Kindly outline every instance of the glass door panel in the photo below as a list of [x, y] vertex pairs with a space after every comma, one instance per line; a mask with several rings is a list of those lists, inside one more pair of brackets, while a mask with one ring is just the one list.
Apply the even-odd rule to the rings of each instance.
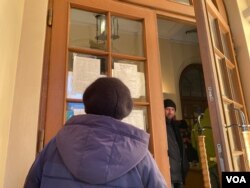
[[217, 67], [218, 75], [221, 91], [222, 96], [224, 96], [228, 98], [232, 98], [232, 95], [231, 94], [229, 82], [227, 74], [227, 67], [224, 61], [217, 56], [216, 57], [216, 63]]
[[243, 104], [243, 100], [240, 92], [238, 91], [241, 91], [240, 85], [238, 83], [239, 77], [238, 79], [238, 74], [236, 68], [231, 69], [229, 70], [229, 74], [231, 79], [231, 83], [233, 90], [233, 95], [234, 101], [240, 103], [238, 104]]
[[[106, 50], [107, 48], [106, 37], [105, 39], [107, 27], [105, 23], [106, 17], [106, 15], [95, 12], [91, 12], [79, 9], [74, 8], [70, 8], [70, 17], [69, 28], [70, 32], [69, 37], [69, 45], [70, 47], [83, 48], [81, 47], [88, 48], [93, 48], [102, 50]], [[96, 28], [97, 24], [99, 24], [99, 28]], [[100, 30], [98, 34], [98, 29]]]
[[[90, 83], [100, 77], [107, 76], [111, 76], [116, 77], [123, 81], [128, 87], [135, 102], [145, 102], [146, 100], [145, 74], [144, 67], [145, 61], [136, 61], [136, 59], [140, 59], [147, 60], [144, 56], [143, 37], [144, 39], [143, 25], [142, 21], [139, 21], [117, 17], [110, 14], [101, 14], [97, 12], [90, 12], [78, 8], [70, 7], [69, 42], [68, 64], [67, 81], [67, 91], [65, 119], [67, 120], [73, 112], [73, 115], [81, 114], [85, 113], [83, 107], [79, 110], [79, 104], [84, 96], [84, 91]], [[145, 118], [146, 110], [138, 110], [141, 108], [147, 108], [148, 103], [140, 103], [137, 108], [133, 110], [130, 116], [125, 120], [128, 122], [135, 123], [138, 127], [146, 130], [147, 118]], [[119, 59], [113, 59], [113, 63], [110, 67], [109, 63], [111, 58], [117, 56], [122, 57]], [[101, 50], [105, 50], [108, 52], [97, 52], [96, 49]], [[109, 30], [108, 22], [111, 21], [111, 30]], [[111, 48], [106, 48], [108, 43], [111, 43]], [[84, 39], [79, 36], [87, 36]], [[126, 60], [127, 56], [131, 60]], [[98, 55], [98, 53], [102, 54], [104, 55]], [[112, 65], [112, 70], [110, 69]]]
[[222, 30], [221, 35], [221, 36], [223, 48], [224, 53], [226, 58], [232, 62], [233, 62], [233, 53], [231, 51], [230, 46], [230, 42], [229, 33], [227, 32], [224, 33]]
[[112, 29], [112, 33], [117, 33], [111, 35], [112, 43], [112, 52], [119, 53], [136, 56], [144, 56], [144, 52], [143, 45], [144, 47], [143, 40], [144, 36], [143, 35], [144, 31], [143, 30], [143, 25], [142, 21], [139, 21], [128, 19], [123, 18], [115, 16], [111, 16], [112, 23], [111, 25]]
[[210, 14], [209, 15], [209, 20], [211, 31], [211, 35], [213, 36], [212, 39], [215, 46], [219, 51], [222, 51], [222, 46], [219, 39], [220, 36], [218, 28], [219, 28], [217, 19], [215, 18]]
[[[124, 81], [125, 78], [119, 76], [123, 74], [135, 81], [134, 85], [129, 82], [126, 84], [132, 91], [134, 107], [132, 112], [126, 121], [131, 123], [140, 128], [145, 130], [151, 135], [149, 148], [168, 182], [170, 178], [167, 157], [167, 147], [165, 121], [161, 95], [160, 74], [159, 58], [156, 54], [158, 49], [157, 30], [151, 25], [156, 25], [156, 19], [155, 12], [149, 9], [122, 3], [124, 2], [105, 0], [86, 1], [78, 0], [53, 0], [53, 23], [51, 41], [51, 47], [49, 68], [48, 93], [46, 100], [45, 129], [45, 144], [54, 136], [63, 125], [65, 121], [74, 115], [85, 113], [82, 101], [85, 89], [94, 79], [105, 76], [110, 77], [115, 76], [120, 78]], [[124, 66], [131, 67], [133, 71], [122, 68]]]
[[[206, 43], [201, 50], [202, 54], [202, 60], [205, 64], [202, 65], [209, 68], [211, 72], [207, 74], [214, 74], [205, 76], [206, 84], [213, 85], [214, 89], [218, 91], [219, 95], [218, 96], [219, 107], [213, 103], [213, 99], [209, 101], [209, 105], [212, 111], [217, 111], [212, 118], [214, 128], [221, 132], [221, 135], [218, 135], [217, 142], [218, 144], [222, 143], [224, 154], [229, 159], [225, 165], [227, 170], [232, 171], [241, 170], [243, 171], [249, 169], [248, 165], [246, 162], [246, 154], [242, 135], [242, 131], [249, 131], [241, 129], [242, 122], [238, 113], [245, 114], [246, 113], [239, 75], [236, 60], [234, 56], [232, 40], [230, 33], [230, 28], [227, 23], [227, 20], [224, 19], [223, 13], [222, 1], [218, 0], [212, 2], [211, 0], [194, 0], [194, 5], [197, 18], [197, 22], [200, 26], [198, 28], [199, 40], [206, 40]], [[201, 28], [206, 28], [206, 33], [203, 32]], [[210, 42], [210, 38], [212, 38], [212, 43]], [[221, 164], [221, 170], [222, 168], [224, 164]], [[204, 50], [204, 46], [206, 46], [206, 50]], [[218, 5], [221, 7], [214, 7]], [[207, 54], [209, 50], [211, 53]], [[213, 79], [212, 83], [210, 79]], [[219, 89], [217, 86], [218, 83]], [[222, 12], [218, 11], [222, 10]]]

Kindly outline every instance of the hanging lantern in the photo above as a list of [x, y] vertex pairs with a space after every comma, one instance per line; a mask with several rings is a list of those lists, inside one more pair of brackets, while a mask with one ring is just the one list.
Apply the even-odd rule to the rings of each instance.
[[[96, 18], [96, 39], [99, 41], [105, 41], [107, 39], [106, 24], [106, 16], [100, 14], [95, 16]], [[118, 31], [119, 28], [118, 23], [118, 18], [113, 16], [112, 18], [111, 16], [111, 38], [114, 40], [119, 38]]]
[[99, 40], [105, 41], [106, 39], [106, 16], [104, 15], [98, 15], [94, 16], [96, 17], [96, 39]]
[[119, 38], [118, 30], [119, 30], [118, 18], [113, 16], [111, 20], [112, 20], [112, 26], [111, 24], [112, 29], [111, 38], [114, 40]]

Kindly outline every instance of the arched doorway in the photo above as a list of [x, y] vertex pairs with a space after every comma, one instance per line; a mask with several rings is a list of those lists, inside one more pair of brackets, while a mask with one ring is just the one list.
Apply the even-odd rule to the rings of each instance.
[[179, 84], [180, 98], [182, 110], [182, 115], [183, 119], [187, 122], [190, 127], [194, 124], [196, 120], [198, 115], [203, 112], [208, 107], [206, 93], [204, 78], [203, 72], [201, 64], [195, 63], [197, 64], [191, 64], [186, 67], [182, 72], [180, 78]]

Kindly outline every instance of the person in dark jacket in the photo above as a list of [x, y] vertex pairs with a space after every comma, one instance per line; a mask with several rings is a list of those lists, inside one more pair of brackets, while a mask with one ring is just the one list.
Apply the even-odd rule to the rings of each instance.
[[187, 158], [185, 152], [181, 135], [179, 129], [181, 121], [177, 121], [175, 117], [176, 110], [176, 106], [174, 102], [170, 99], [165, 99], [164, 102], [165, 113], [166, 119], [167, 134], [168, 148], [168, 153], [170, 165], [170, 172], [172, 188], [182, 188], [184, 183], [185, 183], [185, 179], [189, 166]]
[[88, 114], [74, 116], [67, 121], [65, 125], [51, 141], [46, 146], [38, 156], [32, 166], [26, 178], [24, 188], [72, 188], [76, 187], [89, 188], [106, 188], [110, 187], [129, 188], [166, 188], [166, 183], [148, 149], [149, 135], [144, 131], [137, 128], [120, 120], [129, 115], [132, 109], [133, 105], [129, 89], [119, 80], [115, 78], [99, 78], [90, 85], [85, 91], [83, 98], [83, 102], [85, 106], [85, 112]]

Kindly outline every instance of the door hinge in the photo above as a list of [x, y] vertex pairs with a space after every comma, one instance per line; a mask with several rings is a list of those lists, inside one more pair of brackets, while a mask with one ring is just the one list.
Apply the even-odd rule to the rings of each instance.
[[47, 24], [50, 28], [52, 26], [53, 18], [53, 12], [52, 8], [49, 8], [47, 14]]

